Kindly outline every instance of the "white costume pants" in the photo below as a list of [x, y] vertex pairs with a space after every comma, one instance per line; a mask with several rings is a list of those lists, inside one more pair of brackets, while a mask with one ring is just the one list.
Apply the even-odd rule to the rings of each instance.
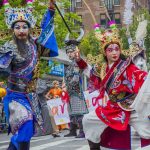
[[[107, 126], [107, 125], [100, 120], [97, 116], [95, 112], [96, 111], [93, 111], [88, 114], [84, 115], [82, 122], [83, 122], [83, 128], [85, 135], [86, 139], [92, 141], [90, 142], [99, 143], [101, 139], [100, 138], [100, 137], [104, 130]], [[129, 124], [136, 130], [140, 137], [147, 139], [150, 139], [150, 120], [148, 118], [140, 117], [139, 118], [138, 114], [135, 111], [131, 112], [131, 114]]]

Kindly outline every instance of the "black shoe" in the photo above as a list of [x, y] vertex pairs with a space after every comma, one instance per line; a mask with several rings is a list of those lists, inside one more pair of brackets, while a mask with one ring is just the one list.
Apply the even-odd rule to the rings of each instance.
[[63, 136], [66, 137], [73, 137], [78, 135], [75, 133], [71, 133], [71, 132], [68, 134]]
[[101, 150], [100, 147], [100, 143], [94, 143], [88, 140], [89, 145], [90, 149], [91, 150]]
[[19, 149], [17, 150], [29, 150], [30, 148], [30, 142], [19, 142]]
[[65, 129], [61, 129], [65, 131], [66, 130], [70, 130], [67, 128], [63, 128]]
[[82, 132], [83, 133], [79, 133], [75, 138], [85, 138], [85, 134]]
[[17, 150], [17, 149], [12, 142], [10, 142], [9, 147], [8, 146], [7, 150]]
[[59, 137], [61, 136], [57, 134], [52, 134], [52, 135], [54, 138]]

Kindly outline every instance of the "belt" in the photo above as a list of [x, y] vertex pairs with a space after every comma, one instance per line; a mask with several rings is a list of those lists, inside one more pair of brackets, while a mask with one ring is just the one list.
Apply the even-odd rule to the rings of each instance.
[[132, 98], [135, 94], [131, 94], [123, 92], [119, 94], [111, 94], [109, 95], [110, 101], [115, 102], [122, 102], [127, 100], [128, 99]]
[[8, 88], [11, 90], [19, 92], [26, 92], [26, 86], [24, 87], [20, 87], [22, 86], [17, 84], [11, 83], [9, 81], [8, 86]]
[[117, 102], [121, 102], [125, 101], [125, 100], [130, 98], [136, 94], [131, 94], [129, 95], [124, 97], [124, 98], [117, 100], [115, 101]]

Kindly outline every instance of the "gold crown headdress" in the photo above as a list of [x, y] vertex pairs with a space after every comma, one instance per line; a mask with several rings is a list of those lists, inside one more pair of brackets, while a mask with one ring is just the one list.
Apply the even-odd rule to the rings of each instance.
[[28, 23], [31, 28], [35, 28], [34, 27], [36, 23], [36, 21], [32, 14], [32, 0], [26, 0], [27, 4], [27, 7], [25, 8], [13, 8], [9, 5], [8, 0], [3, 0], [3, 4], [5, 9], [5, 14], [6, 26], [7, 24], [8, 28], [12, 28], [12, 26], [13, 26], [15, 22], [20, 21], [24, 21]]
[[102, 49], [102, 53], [104, 53], [105, 49], [109, 44], [114, 43], [118, 44], [122, 50], [122, 42], [119, 35], [119, 30], [118, 30], [114, 21], [110, 21], [109, 24], [110, 28], [105, 30], [106, 31], [101, 31], [100, 29], [100, 25], [97, 24], [94, 26], [95, 30], [95, 34], [96, 38], [100, 41]]
[[95, 66], [96, 63], [96, 66], [94, 70], [95, 70], [96, 75], [100, 76], [101, 78], [102, 79], [103, 79], [106, 73], [106, 66], [107, 66], [105, 62], [104, 55], [103, 55], [105, 51], [106, 47], [112, 43], [115, 43], [119, 45], [121, 50], [122, 48], [122, 42], [119, 35], [119, 30], [118, 30], [114, 21], [110, 21], [109, 24], [110, 28], [104, 31], [101, 31], [100, 29], [100, 25], [98, 24], [97, 23], [94, 27], [95, 31], [95, 35], [98, 40], [100, 41], [100, 45], [102, 49], [101, 53], [98, 55], [93, 57], [93, 56], [89, 54], [88, 56], [87, 54], [87, 60], [90, 64]]

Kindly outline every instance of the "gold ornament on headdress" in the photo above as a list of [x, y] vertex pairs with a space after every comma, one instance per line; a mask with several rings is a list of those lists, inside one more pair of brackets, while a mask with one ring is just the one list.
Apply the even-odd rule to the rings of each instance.
[[122, 45], [122, 41], [119, 35], [119, 30], [118, 30], [114, 21], [112, 21], [109, 23], [110, 29], [108, 29], [102, 32], [100, 29], [100, 27], [97, 23], [94, 27], [95, 27], [95, 34], [96, 38], [100, 41], [102, 49], [102, 53], [104, 54], [105, 50], [106, 47], [111, 44], [115, 43], [119, 45], [121, 50], [123, 46]]
[[107, 64], [104, 58], [105, 49], [108, 45], [116, 43], [117, 44], [121, 47], [119, 48], [122, 49], [122, 43], [121, 39], [119, 35], [119, 31], [116, 26], [113, 20], [109, 23], [110, 29], [108, 29], [104, 31], [102, 31], [101, 32], [100, 27], [97, 23], [94, 27], [95, 29], [95, 34], [96, 38], [100, 41], [101, 49], [102, 49], [101, 53], [97, 56], [92, 56], [91, 54], [87, 55], [87, 62], [92, 65], [94, 65], [94, 69], [97, 76], [98, 76], [102, 79], [104, 78], [106, 74], [106, 70]]
[[133, 57], [139, 53], [142, 51], [140, 50], [144, 50], [140, 47], [139, 46], [136, 42], [134, 42], [128, 47], [130, 48], [126, 50], [122, 50], [122, 54], [127, 57]]

